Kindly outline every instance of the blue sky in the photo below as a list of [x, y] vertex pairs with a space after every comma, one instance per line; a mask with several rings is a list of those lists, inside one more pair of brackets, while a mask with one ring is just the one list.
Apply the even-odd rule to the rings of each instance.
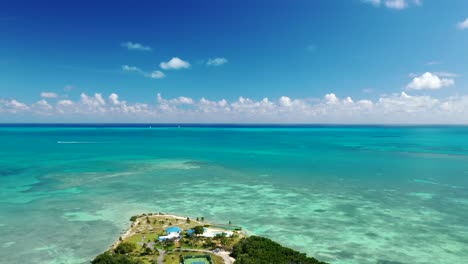
[[[114, 1], [110, 4], [103, 1], [20, 1], [0, 2], [0, 73], [0, 122], [29, 121], [73, 122], [92, 121], [114, 121], [209, 122], [357, 122], [409, 123], [423, 120], [427, 123], [440, 122], [467, 123], [463, 116], [468, 113], [467, 87], [468, 54], [468, 2], [464, 0], [439, 1], [433, 0], [286, 0], [166, 1]], [[131, 110], [138, 105], [146, 110]], [[211, 103], [217, 104], [209, 109], [204, 108]], [[236, 108], [235, 104], [250, 105]], [[296, 104], [288, 104], [283, 97]]]

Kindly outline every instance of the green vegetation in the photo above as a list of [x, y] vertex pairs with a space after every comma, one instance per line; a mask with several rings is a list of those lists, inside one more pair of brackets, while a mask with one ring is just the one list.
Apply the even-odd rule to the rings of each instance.
[[126, 254], [130, 253], [136, 249], [136, 245], [134, 243], [128, 242], [122, 242], [115, 248], [114, 252], [118, 254]]
[[273, 264], [277, 263], [279, 264], [283, 263], [294, 264], [327, 264], [311, 257], [307, 257], [306, 254], [298, 252], [292, 249], [284, 247], [277, 243], [269, 239], [256, 236], [251, 236], [243, 239], [233, 247], [233, 251], [230, 255], [236, 259], [235, 264]]
[[97, 256], [93, 261], [90, 262], [93, 264], [143, 264], [144, 262], [138, 259], [135, 259], [129, 256], [117, 254], [112, 254], [108, 252], [106, 252], [102, 254]]
[[196, 226], [192, 229], [194, 230], [194, 234], [199, 235], [203, 234], [204, 232], [204, 227], [200, 225], [198, 226]]
[[[165, 264], [179, 264], [183, 262], [202, 262], [202, 259], [210, 260], [212, 264], [224, 264], [223, 258], [215, 252], [207, 251], [222, 249], [232, 252], [231, 256], [237, 259], [235, 264], [325, 264], [325, 263], [288, 248], [283, 247], [279, 244], [268, 239], [256, 236], [245, 238], [245, 234], [240, 231], [241, 227], [233, 225], [230, 220], [228, 224], [220, 225], [214, 225], [204, 222], [204, 217], [191, 219], [172, 216], [160, 213], [134, 216], [130, 219], [132, 223], [130, 229], [125, 236], [121, 237], [111, 249], [95, 258], [91, 263], [96, 264], [154, 264], [158, 262], [158, 256], [162, 258]], [[166, 229], [173, 226], [173, 222], [182, 229], [181, 237], [159, 241], [158, 237], [166, 234]], [[220, 233], [213, 237], [206, 237], [202, 236], [205, 227]], [[233, 230], [233, 235], [229, 238], [223, 231]], [[208, 258], [198, 258], [200, 251], [204, 252]], [[194, 230], [193, 235], [188, 235], [187, 230]]]

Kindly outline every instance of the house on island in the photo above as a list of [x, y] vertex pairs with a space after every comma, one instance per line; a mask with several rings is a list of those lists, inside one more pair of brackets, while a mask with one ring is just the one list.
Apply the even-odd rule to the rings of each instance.
[[176, 226], [172, 226], [174, 227], [168, 227], [166, 230], [166, 235], [164, 236], [159, 236], [158, 239], [159, 241], [163, 241], [175, 239], [179, 239], [181, 237], [182, 229]]
[[[231, 231], [223, 230], [212, 228], [208, 228], [204, 227], [203, 230], [203, 234], [197, 235], [198, 236], [202, 237], [211, 238], [215, 237], [218, 235], [226, 234], [224, 235], [227, 237], [232, 237], [234, 233]], [[195, 230], [194, 229], [190, 229], [186, 231], [188, 235], [191, 236], [195, 234]]]

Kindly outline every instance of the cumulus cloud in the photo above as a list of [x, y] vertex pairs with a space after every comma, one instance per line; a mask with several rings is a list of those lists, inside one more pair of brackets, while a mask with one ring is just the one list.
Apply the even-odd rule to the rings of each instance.
[[165, 74], [162, 72], [157, 70], [155, 71], [154, 71], [148, 74], [148, 77], [155, 79], [161, 79], [165, 77]]
[[326, 103], [330, 104], [334, 104], [338, 103], [338, 99], [336, 95], [332, 93], [330, 94], [326, 94], [324, 97], [324, 98], [326, 102]]
[[437, 75], [430, 72], [427, 72], [418, 77], [414, 77], [412, 81], [407, 85], [407, 89], [414, 90], [419, 90], [430, 89], [428, 90], [440, 89], [444, 87], [452, 86], [455, 82], [454, 79], [446, 78], [442, 78]]
[[412, 5], [418, 6], [422, 5], [422, 0], [362, 0], [366, 3], [372, 4], [373, 5], [377, 7], [382, 6], [393, 9], [404, 9]]
[[146, 72], [139, 68], [135, 66], [123, 65], [121, 67], [123, 72], [133, 72], [138, 73], [146, 77], [154, 79], [161, 79], [165, 77], [165, 74], [161, 71], [156, 70], [151, 72]]
[[225, 99], [211, 100], [204, 97], [199, 99], [183, 96], [171, 98], [165, 98], [159, 92], [154, 98], [152, 103], [130, 103], [123, 99], [115, 92], [105, 96], [99, 93], [91, 95], [83, 93], [75, 100], [59, 100], [55, 104], [51, 104], [44, 99], [28, 105], [15, 99], [0, 99], [0, 120], [5, 121], [16, 120], [17, 115], [30, 116], [32, 121], [37, 114], [50, 121], [63, 120], [78, 122], [82, 121], [149, 122], [192, 122], [255, 123], [365, 123], [388, 124], [467, 124], [468, 106], [468, 96], [453, 96], [445, 98], [412, 95], [408, 92], [381, 96], [375, 100], [363, 99], [354, 99], [348, 96], [340, 97], [334, 93], [329, 93], [320, 98], [293, 98], [286, 96], [282, 96], [276, 99], [263, 98], [258, 100], [241, 96], [237, 100], [229, 101]]
[[220, 66], [227, 63], [229, 61], [225, 58], [217, 57], [219, 58], [215, 58], [211, 59], [213, 58], [208, 59], [207, 63], [205, 63], [209, 66]]
[[106, 102], [105, 101], [100, 93], [97, 93], [93, 96], [89, 96], [85, 93], [81, 93], [80, 97], [81, 99], [81, 103], [83, 106], [87, 106], [88, 109], [92, 111], [103, 112], [105, 112], [105, 106]]
[[123, 71], [130, 72], [141, 72], [143, 71], [139, 68], [135, 66], [123, 65], [121, 67]]
[[109, 99], [113, 105], [118, 105], [120, 104], [119, 97], [116, 93], [112, 93], [109, 97]]
[[407, 7], [408, 4], [407, 4], [406, 0], [389, 0], [385, 1], [385, 6], [389, 8], [399, 9], [403, 9]]
[[57, 105], [66, 106], [68, 106], [73, 105], [73, 101], [69, 100], [61, 100], [57, 102]]
[[146, 51], [150, 51], [153, 49], [149, 46], [145, 46], [139, 43], [136, 43], [128, 41], [128, 42], [121, 43], [121, 46], [127, 48], [129, 50]]
[[167, 62], [162, 62], [160, 63], [160, 67], [165, 70], [171, 70], [186, 69], [191, 67], [190, 63], [181, 59], [177, 57], [173, 57], [172, 59]]
[[26, 111], [30, 110], [30, 107], [24, 103], [18, 101], [14, 99], [10, 100], [0, 100], [0, 112], [17, 113]]
[[468, 29], [468, 18], [465, 19], [465, 20], [458, 23], [457, 22], [457, 27], [461, 30]]
[[43, 98], [56, 98], [59, 96], [55, 93], [51, 92], [43, 92], [39, 95]]

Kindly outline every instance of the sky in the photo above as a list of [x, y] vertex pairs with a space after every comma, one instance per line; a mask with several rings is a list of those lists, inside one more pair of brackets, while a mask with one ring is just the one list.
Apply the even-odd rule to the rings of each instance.
[[458, 124], [468, 124], [468, 0], [229, 0], [218, 1], [210, 0], [92, 1], [17, 1], [0, 1], [0, 122], [110, 122], [255, 123]]

